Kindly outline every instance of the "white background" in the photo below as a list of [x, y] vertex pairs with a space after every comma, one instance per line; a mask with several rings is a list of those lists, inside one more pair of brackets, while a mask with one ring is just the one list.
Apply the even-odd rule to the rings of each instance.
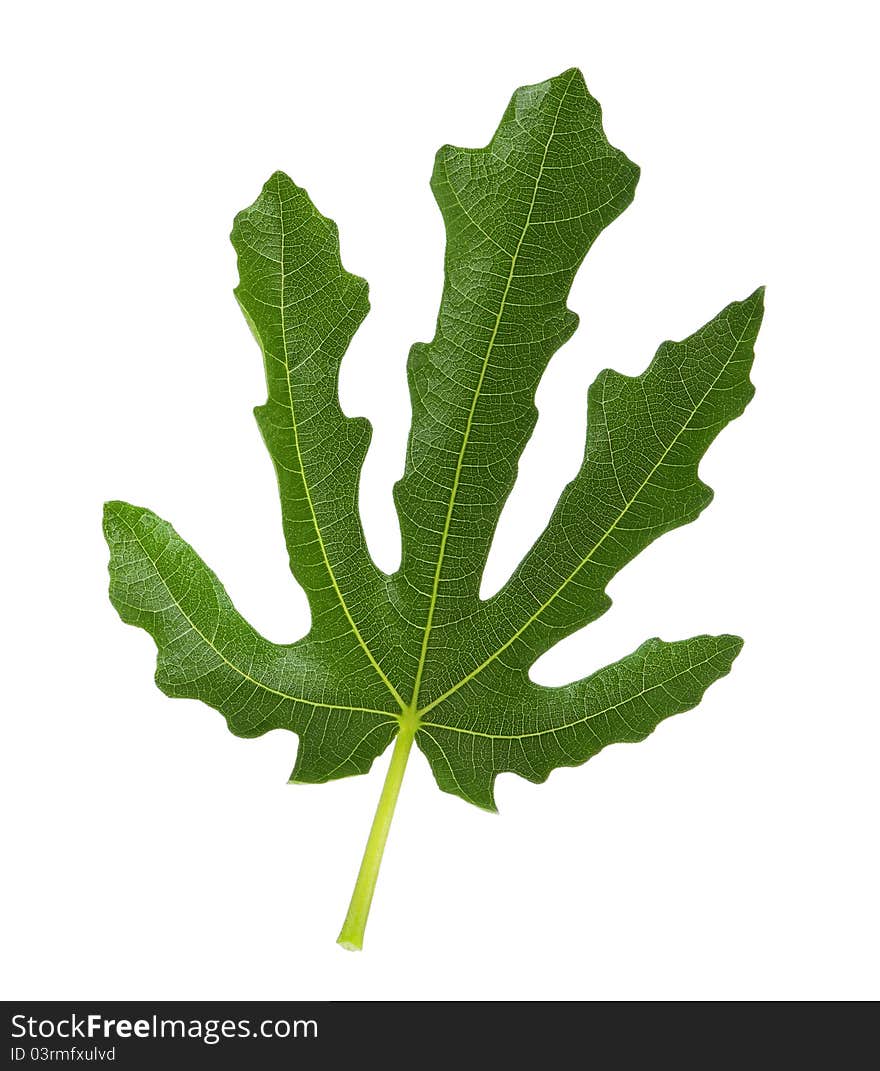
[[[36, 3], [9, 10], [1, 35], [6, 161], [2, 168], [4, 748], [3, 996], [10, 998], [781, 999], [878, 997], [877, 441], [878, 437], [876, 45], [871, 3], [584, 3], [300, 4]], [[604, 108], [608, 136], [644, 169], [634, 206], [599, 239], [571, 293], [582, 327], [554, 360], [539, 391], [540, 421], [492, 553], [485, 590], [496, 588], [540, 530], [582, 452], [586, 387], [603, 366], [639, 373], [663, 338], [680, 338], [762, 282], [769, 288], [751, 408], [713, 446], [700, 472], [718, 496], [699, 522], [662, 538], [612, 583], [613, 610], [543, 658], [534, 675], [545, 683], [569, 681], [629, 652], [645, 638], [734, 630], [748, 640], [731, 676], [712, 688], [701, 708], [668, 721], [644, 744], [611, 748], [585, 767], [558, 771], [540, 788], [506, 774], [498, 784], [499, 818], [437, 791], [421, 754], [410, 763], [362, 955], [334, 945], [388, 757], [368, 776], [315, 787], [288, 787], [297, 739], [281, 731], [243, 742], [207, 706], [165, 698], [153, 685], [154, 647], [147, 634], [123, 626], [109, 604], [100, 503], [119, 496], [165, 515], [219, 573], [240, 610], [270, 638], [288, 642], [307, 630], [306, 604], [287, 571], [273, 473], [249, 410], [265, 397], [259, 354], [235, 304], [230, 222], [276, 167], [288, 171], [340, 225], [345, 266], [370, 280], [373, 309], [342, 366], [342, 404], [376, 426], [361, 490], [368, 539], [378, 561], [391, 570], [400, 551], [390, 487], [400, 473], [409, 414], [403, 367], [410, 342], [431, 338], [442, 276], [442, 224], [426, 183], [439, 144], [485, 145], [514, 87], [578, 65]]]

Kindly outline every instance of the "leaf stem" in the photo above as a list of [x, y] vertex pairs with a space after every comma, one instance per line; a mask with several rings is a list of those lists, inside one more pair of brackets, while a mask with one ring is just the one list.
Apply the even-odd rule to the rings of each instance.
[[365, 930], [383, 855], [407, 763], [418, 724], [415, 714], [409, 707], [401, 719], [401, 727], [396, 739], [391, 760], [371, 828], [346, 917], [337, 940], [342, 947], [351, 951], [362, 950]]

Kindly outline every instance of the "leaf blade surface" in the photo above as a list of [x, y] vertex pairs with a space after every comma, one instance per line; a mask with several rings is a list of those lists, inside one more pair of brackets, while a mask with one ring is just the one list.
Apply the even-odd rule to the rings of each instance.
[[339, 364], [368, 309], [367, 283], [343, 268], [337, 228], [287, 176], [277, 171], [232, 227], [241, 280], [235, 294], [263, 354], [268, 399], [254, 411], [278, 481], [282, 526], [291, 569], [308, 596], [312, 622], [307, 635], [289, 644], [269, 643], [238, 614], [218, 578], [170, 524], [147, 509], [118, 501], [105, 504], [104, 530], [110, 550], [111, 600], [124, 621], [147, 630], [158, 646], [156, 683], [169, 696], [199, 699], [222, 712], [232, 733], [249, 738], [280, 727], [299, 735], [294, 781], [320, 782], [365, 771], [394, 740], [394, 752], [343, 933], [344, 947], [359, 948], [385, 842], [413, 741], [427, 758], [440, 789], [492, 810], [496, 777], [510, 771], [537, 783], [558, 767], [580, 765], [610, 743], [643, 740], [664, 718], [694, 708], [711, 684], [728, 673], [743, 641], [730, 635], [647, 641], [629, 655], [572, 684], [548, 689], [529, 679], [537, 657], [609, 608], [608, 585], [618, 571], [659, 536], [696, 518], [713, 497], [697, 468], [717, 434], [743, 411], [754, 393], [749, 375], [763, 310], [763, 289], [729, 305], [686, 340], [664, 343], [641, 376], [602, 372], [588, 392], [585, 458], [539, 538], [498, 594], [483, 602], [478, 591], [491, 541], [536, 419], [535, 392], [548, 362], [578, 325], [566, 302], [575, 274], [598, 235], [632, 201], [639, 169], [605, 138], [599, 106], [575, 69], [515, 93], [492, 140], [483, 149], [442, 148], [437, 156], [431, 185], [446, 226], [445, 281], [433, 340], [412, 346], [408, 367], [413, 414], [404, 472], [395, 489], [404, 554], [393, 577], [376, 568], [367, 549], [358, 507], [359, 481], [371, 434], [367, 420], [345, 416], [338, 397]]

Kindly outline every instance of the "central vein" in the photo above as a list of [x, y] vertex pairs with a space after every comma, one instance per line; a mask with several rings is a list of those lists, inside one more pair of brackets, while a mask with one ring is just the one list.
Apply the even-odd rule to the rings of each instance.
[[418, 700], [437, 603], [443, 564], [463, 468], [463, 464], [474, 422], [474, 417], [498, 334], [501, 326], [521, 249], [530, 225], [550, 146], [554, 138], [559, 117], [566, 95], [563, 91], [543, 153], [539, 169], [536, 177], [526, 218], [518, 241], [511, 257], [510, 268], [470, 406], [459, 452], [439, 547], [428, 610], [410, 706], [414, 710], [418, 710]]

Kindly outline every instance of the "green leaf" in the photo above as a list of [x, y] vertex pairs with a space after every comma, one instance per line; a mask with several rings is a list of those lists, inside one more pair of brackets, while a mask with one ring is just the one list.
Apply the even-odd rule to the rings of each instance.
[[146, 509], [114, 501], [105, 507], [113, 602], [124, 621], [147, 629], [159, 648], [157, 683], [167, 695], [199, 698], [222, 712], [231, 731], [245, 737], [284, 727], [300, 736], [293, 781], [319, 782], [364, 771], [393, 740], [394, 750], [340, 943], [359, 949], [403, 773], [414, 741], [426, 756], [441, 789], [493, 810], [495, 778], [506, 770], [540, 782], [556, 767], [581, 764], [609, 743], [642, 740], [663, 718], [695, 707], [710, 684], [727, 673], [743, 642], [735, 636], [700, 636], [677, 642], [649, 639], [637, 651], [583, 680], [551, 689], [531, 682], [528, 671], [541, 653], [609, 608], [606, 586], [617, 571], [659, 535], [694, 519], [712, 498], [696, 470], [717, 432], [742, 412], [752, 395], [749, 372], [762, 311], [762, 291], [729, 306], [685, 341], [664, 343], [645, 372], [634, 379], [605, 370], [589, 390], [586, 450], [580, 471], [564, 492], [546, 529], [506, 585], [490, 600], [479, 599], [480, 581], [493, 534], [536, 419], [534, 393], [550, 358], [578, 324], [565, 302], [577, 268], [599, 234], [631, 201], [639, 170], [604, 138], [599, 107], [574, 69], [548, 81], [517, 90], [490, 145], [478, 151], [444, 147], [438, 154], [431, 184], [447, 226], [446, 276], [434, 339], [411, 349], [409, 371], [413, 416], [404, 474], [395, 490], [404, 547], [401, 568], [391, 577], [378, 570], [367, 551], [358, 510], [358, 481], [371, 434], [366, 420], [346, 418], [338, 402], [339, 363], [368, 308], [366, 283], [342, 267], [336, 227], [287, 176], [273, 174], [255, 203], [237, 216], [232, 234], [242, 280], [235, 293], [263, 353], [269, 398], [255, 413], [277, 474], [284, 532], [292, 572], [308, 596], [312, 620], [307, 636], [289, 645], [270, 644], [238, 615], [216, 576], [170, 525]]

